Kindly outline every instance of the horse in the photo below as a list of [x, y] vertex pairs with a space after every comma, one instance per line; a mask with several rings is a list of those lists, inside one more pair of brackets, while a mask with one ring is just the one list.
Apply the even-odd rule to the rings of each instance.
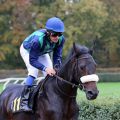
[[22, 91], [24, 87], [23, 85], [13, 85], [9, 86], [1, 93], [0, 98], [0, 120], [78, 120], [79, 112], [79, 107], [76, 100], [77, 92], [78, 88], [79, 89], [85, 92], [87, 100], [91, 100], [96, 99], [99, 93], [99, 91], [96, 84], [99, 79], [97, 75], [95, 74], [96, 70], [96, 63], [93, 58], [91, 50], [88, 47], [74, 43], [65, 61], [55, 75], [51, 76], [47, 75], [45, 79], [40, 82], [39, 83], [34, 89], [34, 94], [35, 92], [34, 98], [33, 111], [35, 111], [31, 113], [22, 111], [21, 112], [13, 113], [11, 109], [11, 105], [13, 100], [17, 97], [20, 96]]

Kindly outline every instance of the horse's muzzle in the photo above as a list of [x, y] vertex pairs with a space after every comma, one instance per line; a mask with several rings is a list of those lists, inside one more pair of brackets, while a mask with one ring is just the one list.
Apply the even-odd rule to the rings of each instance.
[[99, 91], [97, 90], [93, 91], [86, 91], [86, 96], [88, 100], [92, 100], [96, 99], [99, 93]]

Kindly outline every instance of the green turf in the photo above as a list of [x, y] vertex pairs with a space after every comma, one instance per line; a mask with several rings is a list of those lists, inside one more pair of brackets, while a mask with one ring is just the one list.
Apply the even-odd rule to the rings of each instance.
[[120, 104], [120, 82], [117, 83], [98, 83], [98, 85], [97, 85], [99, 90], [99, 94], [96, 100], [90, 101], [87, 100], [84, 92], [79, 91], [81, 90], [78, 91], [78, 95], [77, 98], [78, 102], [84, 101], [89, 102], [96, 104], [108, 104], [109, 105], [118, 103], [118, 100]]
[[1, 92], [3, 88], [3, 84], [0, 84], [0, 92]]

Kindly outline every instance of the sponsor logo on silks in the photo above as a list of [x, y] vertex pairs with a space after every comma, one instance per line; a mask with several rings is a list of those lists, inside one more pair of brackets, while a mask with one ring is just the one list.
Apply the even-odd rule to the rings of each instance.
[[20, 103], [21, 97], [17, 98], [15, 98], [12, 103], [12, 111], [15, 112], [20, 110]]

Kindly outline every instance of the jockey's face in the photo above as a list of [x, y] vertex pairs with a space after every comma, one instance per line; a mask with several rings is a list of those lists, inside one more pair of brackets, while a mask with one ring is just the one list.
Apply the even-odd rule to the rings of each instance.
[[55, 32], [51, 32], [50, 35], [50, 40], [53, 42], [57, 43], [59, 38], [62, 34], [62, 33]]
[[50, 36], [50, 40], [55, 43], [57, 43], [59, 38], [57, 35], [56, 37]]

